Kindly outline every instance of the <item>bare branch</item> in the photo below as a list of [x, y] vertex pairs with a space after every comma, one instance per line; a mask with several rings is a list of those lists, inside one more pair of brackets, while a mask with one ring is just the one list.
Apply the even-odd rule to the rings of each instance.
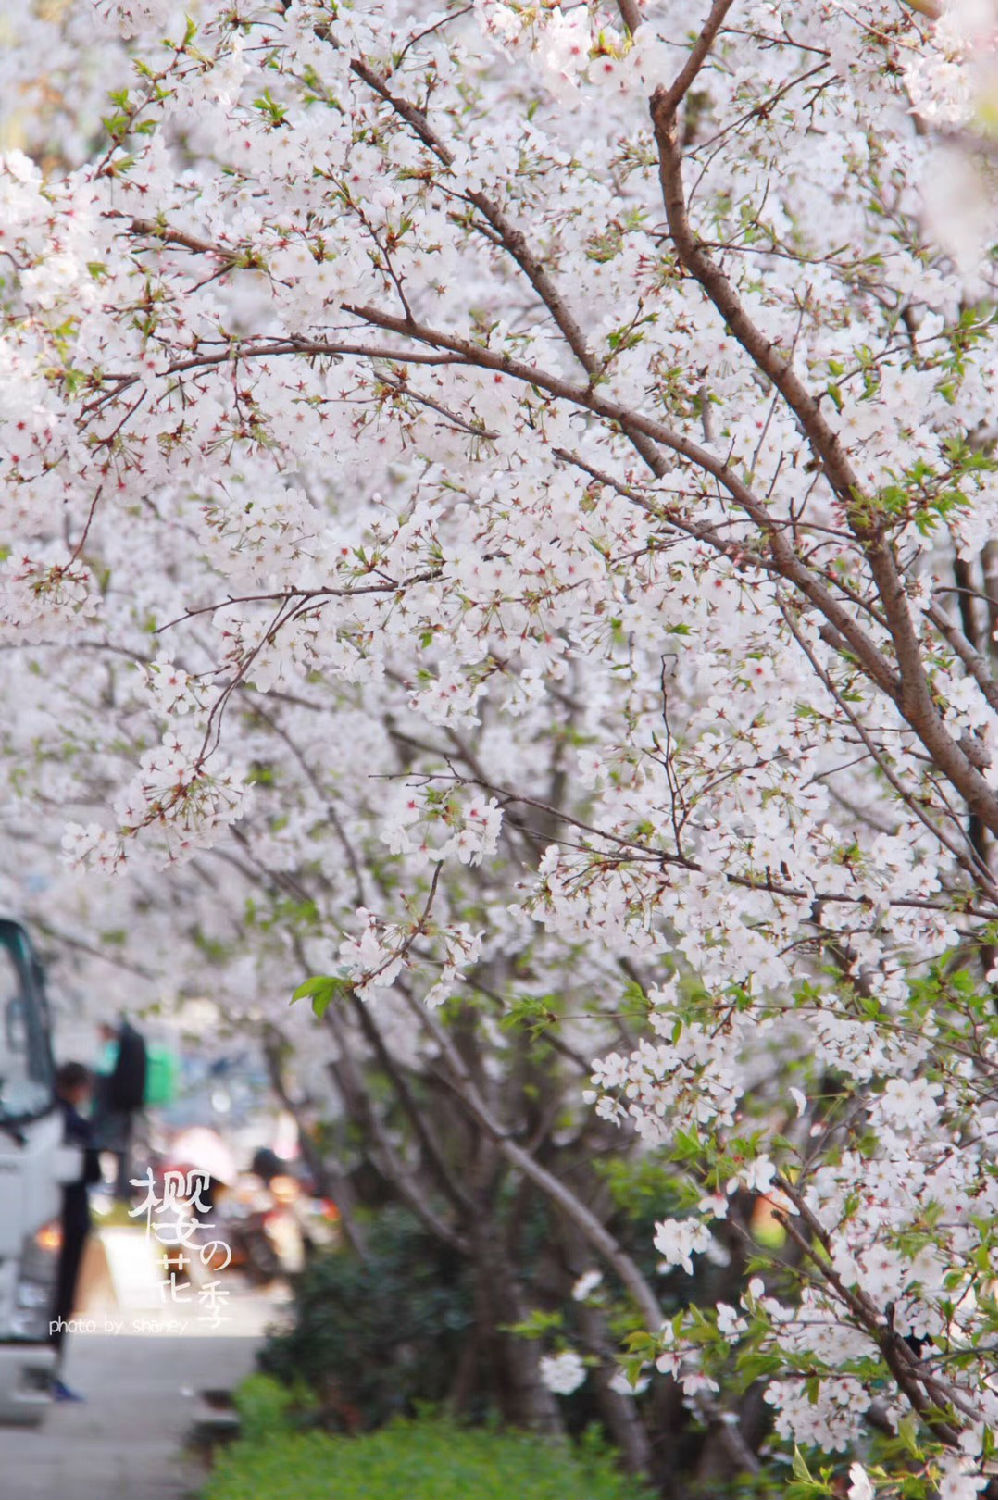
[[688, 58], [680, 73], [665, 93], [668, 109], [674, 113], [692, 85], [704, 64], [733, 0], [714, 0], [706, 22], [695, 42]]
[[990, 671], [987, 662], [937, 605], [933, 603], [924, 610], [925, 615], [944, 638], [977, 683], [991, 707], [998, 713], [998, 681]]

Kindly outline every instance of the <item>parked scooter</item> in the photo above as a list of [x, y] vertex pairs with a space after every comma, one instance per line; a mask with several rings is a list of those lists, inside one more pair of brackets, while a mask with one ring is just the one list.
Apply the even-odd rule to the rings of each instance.
[[254, 1155], [252, 1170], [268, 1188], [274, 1203], [274, 1232], [287, 1246], [284, 1258], [299, 1270], [316, 1252], [334, 1245], [337, 1236], [339, 1213], [332, 1200], [316, 1195], [314, 1181], [302, 1162], [285, 1160], [266, 1147]]
[[335, 1243], [339, 1215], [332, 1201], [314, 1196], [312, 1181], [293, 1163], [264, 1147], [253, 1157], [252, 1172], [241, 1175], [233, 1186], [219, 1197], [217, 1237], [224, 1239], [232, 1256], [227, 1263], [257, 1284], [300, 1272], [314, 1253]]
[[239, 1177], [234, 1185], [221, 1193], [217, 1204], [215, 1228], [213, 1234], [218, 1246], [210, 1263], [211, 1268], [219, 1271], [233, 1269], [241, 1272], [252, 1285], [264, 1285], [278, 1278], [284, 1269], [273, 1235], [270, 1219], [273, 1210], [269, 1194], [251, 1179], [244, 1175]]

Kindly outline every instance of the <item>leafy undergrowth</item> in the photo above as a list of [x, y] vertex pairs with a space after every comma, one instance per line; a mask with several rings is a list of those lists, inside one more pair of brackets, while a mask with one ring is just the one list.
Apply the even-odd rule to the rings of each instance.
[[247, 1381], [236, 1397], [245, 1435], [221, 1457], [201, 1500], [399, 1500], [595, 1500], [651, 1500], [650, 1492], [616, 1471], [611, 1456], [591, 1449], [573, 1450], [526, 1434], [462, 1428], [438, 1416], [398, 1421], [376, 1432], [353, 1437], [296, 1429], [288, 1423], [293, 1395], [269, 1378], [256, 1376]]

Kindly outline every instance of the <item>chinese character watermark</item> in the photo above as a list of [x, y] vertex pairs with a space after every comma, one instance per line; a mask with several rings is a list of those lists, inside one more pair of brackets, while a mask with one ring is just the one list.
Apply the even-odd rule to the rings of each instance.
[[223, 1319], [223, 1309], [231, 1292], [216, 1280], [205, 1281], [206, 1273], [226, 1270], [232, 1260], [231, 1246], [222, 1239], [199, 1240], [199, 1232], [214, 1229], [215, 1224], [207, 1219], [212, 1207], [205, 1199], [210, 1187], [210, 1174], [203, 1171], [171, 1169], [164, 1172], [162, 1184], [157, 1184], [152, 1168], [147, 1168], [145, 1178], [132, 1181], [131, 1187], [144, 1190], [144, 1199], [128, 1210], [131, 1218], [145, 1217], [146, 1236], [153, 1238], [163, 1250], [158, 1259], [163, 1272], [159, 1285], [161, 1299], [165, 1305], [186, 1304], [198, 1320], [216, 1329]]

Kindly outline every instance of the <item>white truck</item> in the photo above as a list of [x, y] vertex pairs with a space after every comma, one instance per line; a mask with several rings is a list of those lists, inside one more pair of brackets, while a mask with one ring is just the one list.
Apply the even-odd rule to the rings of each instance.
[[49, 1404], [54, 1355], [47, 1342], [60, 1240], [61, 1183], [80, 1175], [80, 1148], [63, 1146], [63, 1118], [55, 1099], [50, 1017], [45, 997], [42, 971], [23, 926], [12, 920], [0, 917], [0, 1422], [32, 1423], [40, 1421]]

